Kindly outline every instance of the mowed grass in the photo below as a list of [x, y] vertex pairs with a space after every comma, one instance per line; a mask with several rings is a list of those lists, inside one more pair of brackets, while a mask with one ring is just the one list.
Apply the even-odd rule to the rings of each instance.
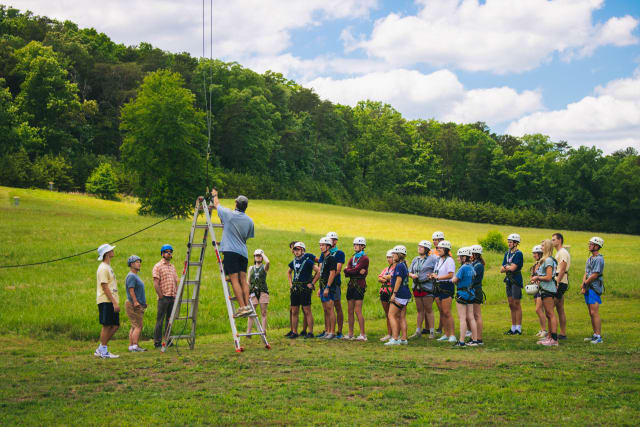
[[[527, 268], [532, 263], [529, 248], [555, 231], [506, 227], [366, 211], [309, 203], [251, 200], [248, 213], [256, 222], [256, 238], [250, 241], [249, 249], [264, 248], [273, 263], [268, 279], [270, 289], [269, 322], [271, 350], [262, 349], [259, 339], [243, 340], [247, 352], [234, 353], [217, 268], [212, 251], [207, 253], [199, 314], [197, 344], [192, 352], [183, 344], [164, 355], [154, 351], [136, 355], [126, 353], [128, 321], [123, 313], [122, 326], [109, 348], [123, 356], [117, 360], [98, 360], [92, 356], [99, 330], [95, 300], [96, 253], [51, 264], [17, 269], [0, 269], [0, 365], [8, 378], [0, 384], [0, 410], [5, 424], [117, 424], [124, 423], [201, 424], [320, 424], [489, 423], [516, 422], [520, 424], [634, 424], [640, 413], [640, 297], [637, 261], [640, 252], [638, 236], [604, 234], [606, 292], [601, 310], [605, 343], [599, 347], [581, 342], [591, 331], [583, 299], [577, 293], [587, 254], [586, 243], [593, 233], [563, 232], [573, 258], [567, 303], [569, 339], [556, 349], [539, 348], [533, 336], [538, 327], [531, 299], [523, 299], [525, 336], [513, 338], [501, 335], [510, 324], [499, 267], [503, 254], [486, 254], [485, 347], [454, 351], [447, 345], [424, 339], [401, 348], [384, 348], [377, 339], [386, 333], [375, 278], [385, 264], [385, 251], [397, 243], [407, 244], [412, 257], [418, 240], [429, 239], [434, 230], [443, 230], [455, 248], [473, 244], [489, 230], [521, 233]], [[364, 308], [369, 343], [288, 340], [280, 338], [288, 325], [288, 290], [285, 265], [292, 259], [287, 244], [293, 240], [305, 240], [310, 252], [317, 253], [317, 240], [328, 231], [339, 232], [341, 248], [349, 255], [353, 236], [365, 235], [372, 264]], [[34, 262], [88, 250], [152, 224], [159, 219], [137, 216], [135, 203], [103, 201], [84, 196], [0, 187], [0, 265]], [[183, 265], [190, 220], [170, 220], [117, 244], [113, 265], [124, 302], [124, 278], [127, 272], [126, 259], [132, 252], [144, 258], [141, 276], [146, 283], [149, 308], [145, 316], [144, 346], [150, 347], [156, 303], [150, 268], [159, 260], [159, 247], [167, 241], [175, 246], [175, 264]], [[316, 297], [313, 302], [316, 332], [321, 331], [321, 309]], [[410, 330], [415, 326], [415, 305], [411, 302], [408, 315]], [[20, 206], [13, 206], [13, 196], [20, 196]]]

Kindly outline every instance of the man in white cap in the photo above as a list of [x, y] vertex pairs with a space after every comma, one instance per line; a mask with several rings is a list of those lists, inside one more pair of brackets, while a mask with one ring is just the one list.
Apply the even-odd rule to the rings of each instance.
[[102, 358], [118, 358], [119, 356], [109, 352], [107, 346], [108, 342], [120, 327], [119, 314], [120, 310], [117, 284], [115, 275], [111, 267], [110, 262], [114, 255], [114, 251], [115, 247], [108, 244], [102, 244], [97, 251], [99, 256], [97, 261], [102, 261], [97, 270], [97, 302], [99, 314], [99, 321], [102, 326], [100, 337], [100, 345], [95, 351], [94, 355]]

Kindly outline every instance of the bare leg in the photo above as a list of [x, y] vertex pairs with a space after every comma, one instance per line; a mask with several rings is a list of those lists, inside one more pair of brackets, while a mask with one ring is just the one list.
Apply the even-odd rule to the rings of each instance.
[[402, 340], [407, 340], [407, 331], [408, 327], [406, 317], [406, 304], [401, 311], [399, 313], [400, 320], [401, 336]]
[[130, 338], [130, 345], [137, 345], [138, 343], [142, 328], [132, 328]]
[[476, 323], [477, 335], [477, 340], [482, 340], [483, 325], [482, 314], [482, 305], [480, 304], [473, 304], [473, 310], [474, 318]]
[[511, 319], [511, 325], [514, 326], [517, 324], [516, 314], [516, 310], [515, 301], [512, 297], [507, 297], [510, 311]]
[[390, 304], [386, 302], [381, 302], [382, 307], [385, 312], [387, 329], [388, 335], [390, 336], [392, 335], [392, 331], [390, 322], [389, 317], [389, 308]]
[[239, 282], [242, 288], [243, 295], [244, 295], [245, 306], [250, 304], [249, 303], [249, 285], [247, 281], [246, 274], [246, 272], [242, 271], [239, 274]]
[[439, 313], [438, 319], [439, 318], [437, 330], [442, 330], [442, 303], [440, 298], [436, 298], [435, 300]]
[[400, 323], [398, 317], [400, 313], [400, 309], [393, 304], [389, 304], [389, 310], [388, 317], [391, 329], [391, 335], [393, 339], [397, 340], [399, 336], [400, 330]]
[[359, 329], [360, 327], [360, 335], [365, 336], [366, 336], [365, 329], [365, 323], [362, 311], [363, 301], [364, 300], [355, 300], [355, 312], [358, 319]]
[[331, 334], [335, 334], [336, 316], [334, 312], [334, 301], [330, 301], [324, 304], [328, 305], [327, 306], [328, 316], [328, 320], [327, 322], [328, 326], [327, 333]]
[[293, 332], [297, 334], [298, 330], [299, 316], [299, 306], [293, 306], [291, 307], [292, 319], [292, 324], [291, 328]]
[[601, 319], [599, 313], [599, 304], [595, 303], [597, 304], [589, 304], [588, 307], [594, 333], [594, 334], [599, 335], [601, 335]]
[[267, 311], [268, 303], [261, 303], [260, 305], [262, 326], [263, 332], [266, 332], [267, 328]]
[[304, 322], [307, 326], [307, 332], [309, 333], [313, 333], [314, 323], [313, 315], [311, 310], [311, 306], [303, 306], [302, 309], [303, 309], [304, 317]]
[[472, 340], [477, 341], [478, 339], [477, 325], [476, 322], [474, 315], [474, 309], [472, 304], [465, 305], [466, 311], [467, 327], [471, 330], [472, 334]]
[[229, 275], [229, 280], [231, 281], [233, 292], [237, 299], [239, 307], [244, 307], [247, 305], [248, 297], [245, 300], [245, 295], [243, 287], [240, 282], [238, 273], [234, 273]]
[[555, 307], [557, 311], [560, 330], [561, 334], [565, 336], [566, 336], [566, 314], [564, 308], [564, 294], [561, 299], [555, 299], [554, 297]]
[[353, 337], [354, 335], [354, 326], [355, 320], [354, 318], [355, 300], [348, 300], [348, 327], [349, 329], [348, 336]]
[[455, 336], [455, 325], [451, 311], [452, 298], [447, 298], [442, 300], [441, 299], [442, 311], [442, 318], [444, 330], [445, 335], [450, 336]]
[[420, 297], [416, 297], [415, 299], [417, 311], [417, 329], [421, 334], [422, 327], [423, 321], [424, 323], [425, 313], [424, 298]]
[[557, 334], [557, 319], [555, 315], [553, 298], [543, 298], [543, 305], [545, 310], [545, 314], [547, 318], [549, 325], [549, 332], [553, 334]]
[[514, 299], [515, 311], [516, 309], [515, 315], [516, 321], [515, 325], [522, 325], [522, 313], [521, 300], [517, 299]]
[[427, 325], [426, 328], [428, 329], [435, 328], [435, 322], [433, 310], [433, 304], [434, 298], [432, 297], [425, 297], [424, 299], [425, 315]]
[[467, 327], [467, 316], [466, 305], [460, 304], [458, 303], [457, 305], [456, 303], [459, 320], [460, 326], [459, 325], [460, 330], [460, 334], [459, 339], [463, 343], [466, 335]]
[[546, 324], [546, 316], [544, 311], [544, 307], [542, 301], [542, 299], [538, 297], [539, 298], [535, 298], [536, 312], [537, 315], [539, 320], [541, 330], [543, 331], [547, 331]]
[[[341, 300], [337, 300], [333, 301], [333, 304], [335, 308], [335, 315], [334, 326], [336, 321], [337, 323], [337, 329], [339, 334], [341, 334], [343, 329], [343, 321], [344, 321], [342, 305], [341, 304]], [[334, 330], [335, 332], [335, 327]]]

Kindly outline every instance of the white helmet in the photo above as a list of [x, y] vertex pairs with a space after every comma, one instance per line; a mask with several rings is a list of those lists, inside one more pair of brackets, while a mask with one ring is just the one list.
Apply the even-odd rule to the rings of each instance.
[[532, 253], [543, 253], [543, 250], [541, 245], [535, 245], [532, 250]]
[[463, 248], [459, 248], [457, 252], [457, 256], [469, 256], [469, 258], [472, 254], [471, 248], [469, 247], [461, 247]]
[[397, 253], [405, 255], [407, 254], [407, 250], [405, 246], [401, 245], [397, 245], [392, 249], [392, 253]]
[[254, 252], [254, 256], [260, 255], [261, 257], [264, 253], [263, 250], [260, 249], [256, 249]]
[[515, 233], [511, 233], [507, 238], [507, 240], [509, 240], [514, 241], [520, 243], [521, 239], [519, 234]]
[[423, 240], [418, 243], [418, 246], [421, 246], [426, 248], [430, 250], [432, 247], [432, 243], [430, 241], [426, 240]]
[[472, 254], [481, 254], [483, 253], [483, 249], [481, 245], [473, 245], [470, 247]]
[[440, 248], [444, 248], [451, 249], [451, 242], [450, 242], [446, 240], [441, 240], [443, 241], [439, 242], [437, 247]]
[[387, 251], [386, 256], [387, 257], [392, 257], [393, 255], [393, 250], [391, 249]]
[[539, 285], [534, 283], [531, 283], [525, 286], [525, 292], [529, 295], [534, 295], [538, 293], [539, 289]]
[[338, 234], [335, 232], [328, 232], [326, 236], [327, 238], [334, 239], [338, 240]]
[[601, 248], [602, 248], [604, 244], [604, 240], [602, 238], [594, 236], [589, 241], [589, 242], [597, 245]]
[[323, 237], [319, 240], [319, 244], [323, 244], [331, 246], [333, 242], [332, 242], [331, 238], [327, 237]]
[[363, 237], [357, 237], [355, 238], [354, 238], [353, 242], [354, 246], [355, 244], [362, 245], [366, 246], [366, 239]]
[[443, 239], [445, 238], [444, 233], [440, 231], [437, 231], [432, 234], [432, 240], [439, 239]]
[[296, 242], [293, 247], [294, 249], [296, 248], [300, 248], [304, 250], [306, 250], [306, 247], [304, 243], [302, 242]]

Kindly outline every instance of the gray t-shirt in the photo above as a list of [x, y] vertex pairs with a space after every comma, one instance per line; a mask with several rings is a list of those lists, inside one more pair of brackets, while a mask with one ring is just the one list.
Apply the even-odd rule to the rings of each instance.
[[129, 288], [133, 288], [136, 298], [141, 305], [146, 306], [146, 300], [144, 284], [138, 275], [131, 272], [129, 272], [125, 279], [127, 300], [128, 299], [130, 303], [134, 303], [129, 292]]
[[246, 244], [247, 239], [254, 237], [254, 224], [251, 218], [244, 213], [236, 210], [231, 210], [218, 204], [217, 213], [224, 227], [220, 248], [221, 252], [233, 252], [241, 255], [248, 259], [248, 252]]
[[[438, 260], [438, 257], [434, 255], [431, 256], [427, 255], [424, 259], [419, 256], [415, 257], [412, 261], [409, 270], [411, 273], [419, 275], [417, 281], [422, 282], [428, 281], [428, 275], [434, 272], [435, 267]], [[416, 279], [414, 279], [414, 284], [416, 281]]]
[[596, 256], [592, 256], [587, 259], [585, 273], [586, 271], [587, 278], [594, 273], [598, 273], [598, 278], [593, 281], [590, 285], [596, 293], [601, 294], [603, 290], [603, 280], [604, 260], [603, 255], [599, 254]]

